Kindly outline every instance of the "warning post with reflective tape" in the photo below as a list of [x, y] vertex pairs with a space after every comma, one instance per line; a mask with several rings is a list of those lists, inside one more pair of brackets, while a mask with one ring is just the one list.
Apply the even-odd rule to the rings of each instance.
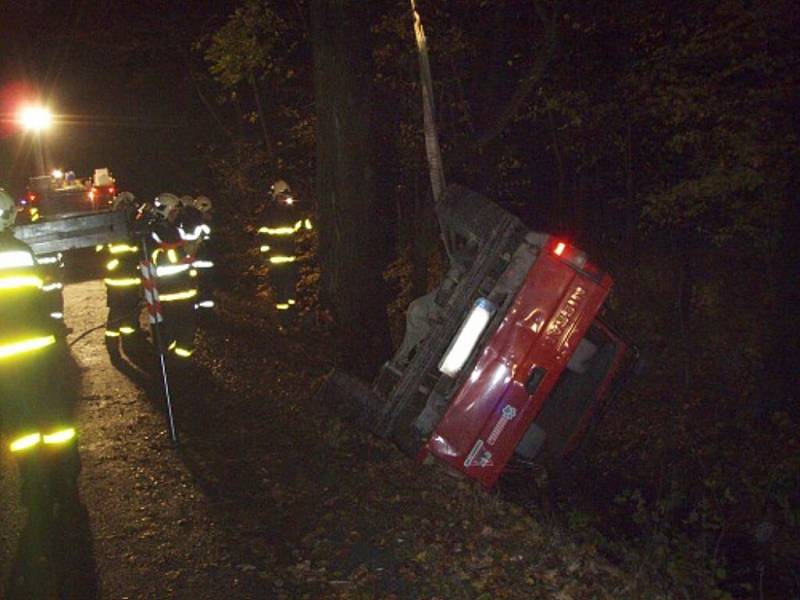
[[177, 444], [178, 440], [172, 408], [168, 376], [166, 368], [165, 351], [160, 328], [164, 320], [156, 282], [157, 282], [156, 266], [150, 260], [147, 235], [145, 233], [142, 238], [142, 247], [143, 257], [140, 263], [141, 278], [144, 296], [147, 307], [149, 321], [156, 344], [160, 362], [167, 412], [167, 420], [172, 442]]
[[146, 256], [140, 263], [140, 269], [143, 293], [148, 313], [148, 319], [151, 324], [159, 323], [163, 322], [163, 315], [156, 283], [156, 267]]

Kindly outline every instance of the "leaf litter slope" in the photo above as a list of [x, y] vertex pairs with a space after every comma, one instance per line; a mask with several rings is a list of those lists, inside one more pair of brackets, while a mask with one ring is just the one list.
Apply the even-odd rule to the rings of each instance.
[[621, 572], [601, 558], [592, 546], [581, 545], [554, 526], [539, 523], [517, 506], [505, 503], [465, 482], [444, 476], [442, 470], [419, 466], [390, 445], [337, 418], [334, 407], [321, 405], [315, 391], [328, 368], [330, 340], [312, 331], [295, 330], [287, 335], [278, 335], [269, 315], [250, 303], [224, 297], [218, 319], [204, 329], [197, 363], [204, 365], [212, 382], [204, 387], [225, 390], [216, 399], [210, 394], [194, 394], [196, 434], [225, 456], [247, 455], [240, 463], [226, 465], [206, 461], [206, 494], [225, 507], [224, 520], [251, 537], [240, 559], [275, 594], [318, 597], [474, 598], [486, 593], [491, 598], [576, 597], [653, 597], [662, 593], [651, 584]]
[[[536, 520], [519, 508], [436, 469], [417, 465], [393, 447], [340, 420], [331, 407], [321, 406], [315, 392], [327, 367], [327, 339], [310, 332], [279, 336], [268, 315], [250, 303], [223, 298], [218, 316], [202, 330], [192, 369], [173, 374], [174, 405], [182, 443], [177, 451], [168, 445], [160, 397], [151, 374], [123, 373], [109, 364], [101, 330], [73, 349], [83, 373], [81, 415], [83, 472], [80, 486], [89, 513], [100, 591], [106, 597], [445, 598], [570, 598], [669, 597], [668, 587], [613, 567], [589, 545], [579, 543], [552, 523]], [[82, 308], [70, 317], [76, 332], [102, 321], [105, 300], [99, 281], [68, 287], [68, 305]]]

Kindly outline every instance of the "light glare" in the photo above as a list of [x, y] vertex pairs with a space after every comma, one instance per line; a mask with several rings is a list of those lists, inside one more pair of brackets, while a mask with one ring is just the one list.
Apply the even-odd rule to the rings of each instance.
[[52, 113], [46, 107], [38, 106], [26, 106], [21, 109], [18, 114], [18, 121], [24, 129], [32, 131], [42, 131], [47, 129], [52, 125], [53, 119]]

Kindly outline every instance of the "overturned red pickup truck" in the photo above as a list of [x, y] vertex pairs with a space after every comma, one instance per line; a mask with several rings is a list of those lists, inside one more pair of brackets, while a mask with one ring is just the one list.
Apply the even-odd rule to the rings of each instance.
[[636, 352], [599, 315], [612, 285], [612, 278], [589, 262], [585, 254], [561, 240], [528, 230], [521, 221], [487, 199], [460, 186], [450, 186], [436, 210], [450, 250], [450, 267], [441, 285], [409, 306], [405, 339], [394, 357], [386, 363], [371, 387], [341, 372], [333, 372], [325, 389], [356, 400], [356, 413], [375, 433], [392, 439], [419, 459], [436, 459], [491, 489], [515, 455], [525, 462], [558, 460], [573, 451], [629, 372]]

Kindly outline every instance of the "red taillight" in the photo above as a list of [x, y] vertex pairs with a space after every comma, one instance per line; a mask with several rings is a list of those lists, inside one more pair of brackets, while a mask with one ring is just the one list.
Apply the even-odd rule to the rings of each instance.
[[587, 255], [573, 246], [569, 245], [564, 242], [557, 242], [553, 241], [551, 246], [553, 255], [558, 257], [565, 262], [570, 264], [580, 269], [583, 269], [587, 263]]
[[115, 189], [113, 186], [109, 188], [109, 193], [113, 195], [115, 194]]

